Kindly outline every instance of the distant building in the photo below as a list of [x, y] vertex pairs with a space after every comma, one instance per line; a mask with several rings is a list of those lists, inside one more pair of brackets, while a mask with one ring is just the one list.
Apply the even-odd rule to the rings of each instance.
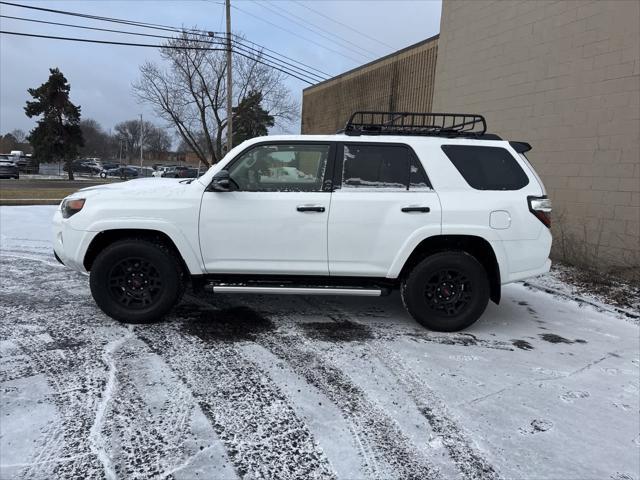
[[440, 35], [303, 90], [302, 133], [332, 133], [343, 126], [351, 112], [358, 109], [412, 111], [474, 112], [486, 116], [490, 131], [509, 139], [527, 141], [534, 145], [529, 157], [542, 177], [554, 204], [554, 256], [581, 264], [640, 273], [640, 1], [608, 1], [444, 0]]

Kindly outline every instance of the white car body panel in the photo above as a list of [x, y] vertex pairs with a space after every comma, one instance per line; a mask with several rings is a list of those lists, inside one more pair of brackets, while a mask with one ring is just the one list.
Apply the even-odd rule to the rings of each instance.
[[[202, 200], [200, 218], [200, 246], [205, 270], [209, 273], [244, 273], [269, 274], [328, 275], [327, 252], [327, 219], [330, 205], [331, 193], [326, 192], [205, 192]], [[297, 212], [298, 205], [316, 205], [325, 207], [325, 212]]]
[[[331, 275], [383, 277], [389, 277], [394, 261], [398, 255], [408, 257], [413, 249], [413, 245], [430, 236], [441, 234], [441, 211], [438, 196], [433, 190], [411, 190], [387, 191], [376, 189], [343, 188], [332, 193], [328, 235], [329, 259], [329, 270]], [[429, 207], [430, 212], [426, 213], [415, 212], [403, 213], [400, 209], [409, 206]]]

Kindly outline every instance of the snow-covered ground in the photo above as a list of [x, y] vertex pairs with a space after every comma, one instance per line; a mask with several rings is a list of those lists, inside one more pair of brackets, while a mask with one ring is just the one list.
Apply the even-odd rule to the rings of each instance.
[[501, 306], [491, 304], [481, 320], [465, 332], [453, 334], [431, 333], [418, 326], [403, 310], [397, 294], [386, 298], [264, 297], [217, 296], [209, 301], [188, 297], [166, 321], [155, 325], [126, 327], [105, 316], [91, 300], [87, 277], [63, 268], [53, 259], [49, 237], [53, 207], [1, 207], [0, 372], [0, 478], [36, 479], [67, 478], [326, 478], [469, 479], [502, 478], [527, 479], [636, 479], [640, 478], [639, 326], [624, 316], [519, 284], [505, 286]]

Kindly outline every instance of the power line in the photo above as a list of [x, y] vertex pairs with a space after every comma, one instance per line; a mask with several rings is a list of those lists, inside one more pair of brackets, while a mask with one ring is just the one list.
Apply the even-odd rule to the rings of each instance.
[[363, 32], [356, 29], [351, 25], [346, 24], [327, 15], [306, 5], [302, 2], [298, 0], [291, 0], [304, 8], [320, 16], [333, 22], [346, 28], [350, 31], [358, 34], [370, 40], [374, 41], [391, 49], [396, 48], [382, 41]]
[[[122, 34], [132, 35], [145, 37], [175, 40], [176, 37], [135, 32], [121, 30], [109, 29], [56, 22], [4, 15], [0, 15], [0, 18], [5, 18], [22, 21], [68, 27], [96, 31], [101, 31]], [[288, 66], [295, 69], [294, 73], [304, 76], [315, 82], [327, 79], [313, 72], [306, 70], [295, 65], [259, 51], [250, 47], [246, 47], [241, 44], [236, 44], [235, 48], [247, 54], [262, 55], [269, 57], [278, 62], [276, 65], [286, 69]], [[220, 45], [221, 43], [217, 43], [213, 40], [205, 40], [191, 39], [191, 41], [208, 44]], [[217, 41], [222, 42], [222, 38]]]
[[314, 44], [326, 50], [330, 51], [355, 62], [360, 65], [361, 61], [355, 58], [345, 54], [337, 50], [333, 49], [313, 40], [298, 34], [277, 24], [272, 22], [252, 13], [245, 10], [235, 5], [232, 5], [232, 9], [233, 8], [244, 13], [273, 26], [290, 34], [297, 37]]
[[[343, 48], [345, 48], [356, 54], [363, 56], [365, 58], [370, 59], [378, 57], [379, 55], [347, 39], [336, 34], [327, 35], [322, 32], [320, 28], [307, 20], [293, 13], [281, 8], [269, 0], [264, 0], [261, 2], [254, 2], [258, 5], [263, 8], [275, 13], [277, 15], [283, 16], [288, 20], [317, 35], [330, 41]], [[336, 39], [339, 39], [342, 43], [351, 45], [362, 51], [367, 52], [368, 56], [351, 47], [346, 46], [338, 42]], [[270, 4], [272, 8], [265, 6], [264, 3]], [[312, 27], [307, 27], [304, 23], [308, 24]]]
[[[0, 0], [0, 4], [39, 11], [85, 18], [95, 20], [114, 23], [118, 23], [143, 28], [182, 33], [182, 32], [187, 31], [197, 34], [204, 37], [210, 37], [210, 34], [214, 34], [224, 35], [224, 32], [211, 32], [204, 30], [179, 28], [168, 25], [158, 24], [110, 17], [106, 17], [62, 10], [53, 9], [28, 5], [24, 5]], [[236, 43], [250, 49], [255, 49], [258, 47], [302, 66], [319, 73], [326, 77], [331, 77], [332, 75], [316, 68], [261, 45], [251, 41], [254, 47], [244, 44], [245, 40], [237, 35], [234, 35]], [[263, 55], [268, 56], [275, 59], [275, 57], [263, 53]]]
[[[196, 50], [219, 51], [226, 51], [226, 48], [196, 47], [188, 47], [167, 45], [145, 44], [91, 39], [71, 37], [66, 37], [32, 34], [21, 32], [4, 31], [0, 30], [0, 34], [46, 39], [80, 42], [88, 43], [112, 45], [155, 48], [160, 49], [160, 48], [182, 50]], [[289, 71], [284, 70], [266, 62], [262, 61], [239, 52], [235, 51], [236, 54], [272, 68], [293, 77], [306, 83], [312, 85], [312, 82]]]

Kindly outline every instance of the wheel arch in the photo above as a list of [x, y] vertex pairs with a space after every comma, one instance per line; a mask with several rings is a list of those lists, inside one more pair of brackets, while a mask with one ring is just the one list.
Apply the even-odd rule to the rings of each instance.
[[399, 279], [405, 278], [409, 271], [418, 263], [423, 259], [431, 255], [439, 252], [456, 250], [463, 251], [471, 255], [481, 263], [487, 272], [489, 277], [490, 289], [490, 299], [497, 304], [500, 302], [501, 294], [501, 286], [500, 267], [494, 250], [489, 241], [479, 236], [467, 235], [435, 235], [427, 238], [421, 241], [414, 249], [405, 262], [398, 276]]
[[86, 251], [83, 261], [83, 265], [88, 273], [89, 272], [98, 254], [108, 246], [119, 240], [128, 239], [132, 238], [145, 240], [156, 243], [161, 243], [171, 250], [179, 260], [185, 273], [189, 276], [190, 272], [188, 265], [173, 239], [166, 233], [159, 230], [145, 229], [108, 229], [100, 232], [93, 238]]

